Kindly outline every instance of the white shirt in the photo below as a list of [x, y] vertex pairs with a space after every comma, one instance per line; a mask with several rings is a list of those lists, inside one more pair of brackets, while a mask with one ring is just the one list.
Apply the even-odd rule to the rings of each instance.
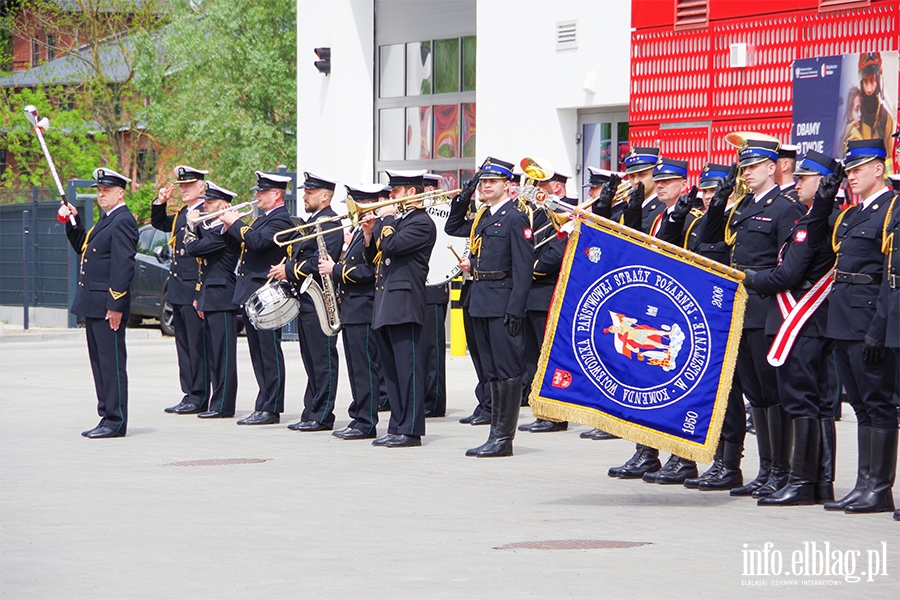
[[641, 205], [642, 209], [648, 205], [651, 202], [657, 198], [657, 194], [654, 193], [653, 195], [645, 199]]
[[868, 197], [861, 202], [862, 208], [861, 210], [867, 210], [877, 197], [878, 197], [890, 189], [886, 185], [873, 194]]
[[765, 193], [759, 194], [755, 194], [754, 197], [754, 203], [758, 202], [764, 197], [770, 193], [773, 189], [779, 188], [779, 187], [776, 183], [776, 185], [768, 189]]
[[492, 205], [490, 208], [490, 214], [493, 215], [503, 206], [512, 200], [508, 198], [502, 202], [498, 204]]
[[124, 201], [111, 208], [107, 213], [106, 211], [106, 216], [107, 216], [111, 215], [114, 211], [122, 207], [126, 206], [126, 204]]

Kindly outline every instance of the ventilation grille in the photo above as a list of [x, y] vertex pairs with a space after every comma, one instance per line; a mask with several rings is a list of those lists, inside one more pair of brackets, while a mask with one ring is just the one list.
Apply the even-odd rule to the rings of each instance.
[[819, 0], [819, 12], [825, 12], [867, 7], [871, 4], [870, 0]]
[[562, 50], [577, 49], [577, 21], [573, 20], [572, 21], [558, 22], [556, 26], [556, 50]]
[[708, 24], [708, 0], [676, 0], [675, 29], [688, 29], [706, 27]]

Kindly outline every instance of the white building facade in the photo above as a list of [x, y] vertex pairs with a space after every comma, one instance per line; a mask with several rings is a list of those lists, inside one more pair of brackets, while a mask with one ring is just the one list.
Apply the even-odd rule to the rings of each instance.
[[[571, 176], [568, 187], [569, 196], [580, 197], [588, 166], [614, 169], [627, 148], [631, 2], [562, 0], [551, 3], [528, 0], [330, 0], [326, 3], [298, 0], [298, 168], [351, 185], [385, 180], [383, 170], [423, 168], [444, 175], [446, 188], [458, 187], [488, 155], [516, 163], [526, 155], [546, 159], [555, 170]], [[314, 65], [316, 47], [331, 48], [331, 74], [323, 75]]]

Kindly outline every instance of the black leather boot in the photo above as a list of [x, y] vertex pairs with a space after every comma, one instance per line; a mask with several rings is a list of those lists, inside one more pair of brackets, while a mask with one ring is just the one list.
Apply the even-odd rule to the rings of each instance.
[[791, 463], [791, 457], [793, 446], [793, 430], [792, 421], [780, 404], [775, 406], [768, 407], [767, 412], [770, 442], [772, 449], [772, 465], [766, 483], [751, 494], [755, 498], [765, 497], [784, 487], [787, 483], [790, 475]]
[[722, 458], [722, 467], [716, 474], [708, 479], [700, 481], [699, 487], [700, 491], [722, 491], [731, 490], [743, 486], [743, 477], [740, 467], [742, 456], [742, 446], [723, 440], [722, 443], [724, 446]]
[[688, 477], [697, 477], [698, 472], [696, 462], [685, 458], [672, 455], [667, 463], [658, 473], [656, 477], [656, 483], [663, 485], [674, 485], [683, 484]]
[[495, 394], [492, 381], [492, 414], [491, 432], [488, 442], [477, 451], [476, 457], [480, 458], [489, 457], [504, 457], [513, 455], [513, 442], [516, 432], [516, 427], [519, 414], [522, 385], [522, 378], [514, 378], [497, 382], [497, 396]]
[[871, 450], [871, 442], [872, 428], [869, 426], [858, 426], [857, 430], [858, 450], [858, 462], [857, 479], [853, 489], [844, 497], [838, 501], [825, 502], [824, 509], [831, 511], [843, 510], [849, 505], [858, 499], [866, 489], [867, 481], [869, 477]]
[[730, 489], [730, 495], [735, 496], [750, 496], [756, 490], [764, 485], [768, 479], [772, 461], [772, 453], [769, 435], [769, 428], [766, 408], [751, 408], [751, 412], [756, 431], [756, 435], [759, 457], [759, 469], [758, 474], [755, 479], [745, 485]]
[[845, 507], [845, 513], [852, 514], [891, 512], [895, 509], [892, 493], [892, 488], [895, 481], [898, 444], [898, 430], [873, 428], [871, 434], [870, 469], [866, 488], [859, 498]]
[[[477, 456], [478, 452], [493, 442], [496, 430], [495, 425], [497, 418], [496, 411], [492, 411], [491, 416], [491, 426], [488, 439], [485, 443], [477, 447], [468, 449], [464, 455], [473, 457]], [[498, 406], [500, 391], [500, 381], [491, 381], [484, 391], [490, 395], [492, 406]]]
[[610, 476], [626, 479], [641, 479], [645, 473], [658, 471], [661, 465], [658, 459], [659, 453], [657, 449], [639, 444], [636, 447], [636, 451], [632, 458], [620, 467], [611, 468], [609, 471]]
[[697, 477], [690, 477], [685, 479], [683, 484], [686, 488], [693, 489], [698, 489], [701, 480], [706, 480], [715, 476], [722, 467], [722, 459], [724, 446], [724, 442], [720, 437], [714, 456], [714, 461], [708, 469]]
[[797, 418], [792, 420], [794, 445], [790, 472], [787, 484], [770, 495], [759, 499], [758, 506], [785, 506], [814, 504], [816, 497], [816, 479], [819, 467], [820, 427], [818, 418]]
[[672, 454], [662, 468], [656, 471], [644, 473], [641, 478], [644, 482], [651, 483], [657, 483], [659, 475], [668, 469], [674, 468], [674, 464], [678, 461], [679, 457]]
[[819, 418], [820, 428], [820, 462], [817, 476], [816, 493], [815, 499], [817, 504], [823, 504], [834, 500], [834, 492], [833, 485], [835, 469], [836, 433], [834, 417]]

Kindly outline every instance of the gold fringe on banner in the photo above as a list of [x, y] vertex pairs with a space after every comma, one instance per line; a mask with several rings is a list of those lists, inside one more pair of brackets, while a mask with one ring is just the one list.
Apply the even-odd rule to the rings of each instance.
[[650, 249], [739, 283], [744, 277], [743, 272], [604, 218], [581, 212], [570, 237], [554, 296], [537, 370], [530, 393], [529, 402], [535, 417], [556, 421], [571, 421], [586, 425], [634, 442], [667, 451], [680, 457], [703, 463], [711, 463], [719, 440], [734, 373], [745, 308], [748, 297], [743, 285], [739, 285], [734, 298], [731, 324], [722, 369], [707, 435], [703, 443], [692, 442], [614, 417], [599, 410], [541, 397], [539, 392], [546, 373], [550, 349], [555, 338], [561, 308], [582, 225], [586, 223], [590, 226], [639, 243]]

